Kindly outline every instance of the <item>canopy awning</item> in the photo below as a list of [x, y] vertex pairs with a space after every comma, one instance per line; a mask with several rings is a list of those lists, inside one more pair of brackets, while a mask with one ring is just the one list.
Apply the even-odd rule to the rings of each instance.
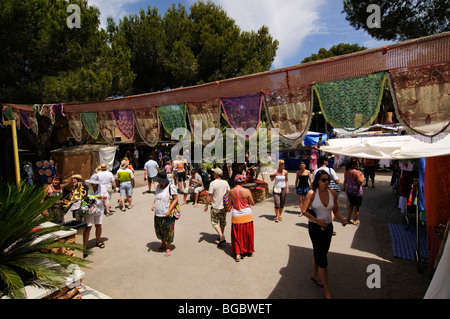
[[422, 142], [410, 135], [405, 135], [401, 136], [365, 137], [334, 139], [327, 140], [324, 145], [320, 147], [321, 151], [348, 156], [360, 158], [383, 159], [394, 159], [392, 160], [422, 158], [446, 155], [450, 155], [450, 134], [441, 140], [431, 144]]

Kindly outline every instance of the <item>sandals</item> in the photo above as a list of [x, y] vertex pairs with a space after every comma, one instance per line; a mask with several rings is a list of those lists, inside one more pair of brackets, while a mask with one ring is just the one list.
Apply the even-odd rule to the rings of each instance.
[[105, 248], [105, 244], [102, 242], [98, 242], [97, 241], [96, 246], [102, 249]]
[[310, 277], [311, 280], [320, 287], [323, 287], [323, 285], [320, 280], [316, 279], [312, 277]]

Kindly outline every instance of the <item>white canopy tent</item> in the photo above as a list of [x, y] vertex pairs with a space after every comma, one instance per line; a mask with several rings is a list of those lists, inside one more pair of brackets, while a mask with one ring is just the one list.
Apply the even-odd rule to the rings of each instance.
[[448, 155], [450, 154], [450, 134], [443, 139], [434, 143], [426, 143], [406, 134], [402, 136], [361, 137], [350, 138], [334, 139], [327, 140], [324, 145], [320, 147], [321, 151], [353, 157], [362, 158], [399, 160], [404, 159], [412, 159]]

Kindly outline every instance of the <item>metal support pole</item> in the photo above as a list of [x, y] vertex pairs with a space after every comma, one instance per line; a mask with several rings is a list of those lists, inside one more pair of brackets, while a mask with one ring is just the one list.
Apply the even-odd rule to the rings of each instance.
[[16, 183], [18, 187], [20, 183], [20, 170], [19, 159], [18, 144], [17, 137], [16, 120], [10, 120], [8, 121], [3, 121], [3, 125], [11, 125], [12, 131], [12, 140], [14, 157], [15, 167]]

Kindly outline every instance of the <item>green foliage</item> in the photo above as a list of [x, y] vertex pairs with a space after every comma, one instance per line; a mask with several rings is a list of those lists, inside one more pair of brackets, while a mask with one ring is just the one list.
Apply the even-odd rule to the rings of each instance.
[[[36, 278], [31, 284], [55, 287], [59, 287], [64, 281], [68, 274], [66, 270], [70, 264], [86, 267], [88, 261], [76, 257], [42, 251], [46, 249], [63, 247], [83, 251], [82, 245], [74, 244], [67, 244], [60, 242], [54, 237], [48, 235], [66, 228], [58, 225], [35, 231], [31, 231], [45, 222], [52, 220], [53, 216], [44, 216], [42, 212], [53, 205], [58, 199], [57, 197], [43, 201], [44, 195], [44, 188], [34, 187], [23, 181], [19, 186], [9, 186], [5, 183], [0, 183], [0, 294], [5, 294], [12, 298], [27, 298], [22, 288], [28, 283], [27, 279]], [[41, 239], [45, 234], [47, 239]]]
[[301, 61], [301, 63], [306, 63], [314, 61], [316, 61], [328, 58], [347, 54], [364, 50], [368, 49], [367, 48], [363, 46], [359, 46], [358, 44], [354, 44], [340, 43], [340, 44], [332, 46], [329, 50], [324, 49], [326, 48], [321, 48], [318, 52], [317, 54], [312, 54], [311, 56], [306, 58]]
[[[450, 30], [449, 18], [450, 14], [450, 8], [448, 0], [407, 1], [390, 0], [343, 0], [344, 10], [342, 12], [346, 14], [346, 18], [355, 29], [362, 29], [366, 31], [373, 37], [380, 40], [402, 41], [445, 32]], [[366, 21], [372, 12], [367, 12], [367, 8], [371, 3], [380, 6], [381, 24], [381, 28], [369, 28]]]
[[256, 32], [243, 32], [221, 7], [211, 2], [196, 1], [190, 8], [189, 12], [180, 3], [177, 7], [174, 3], [162, 17], [157, 9], [150, 6], [146, 10], [141, 9], [139, 13], [124, 17], [116, 27], [113, 21], [109, 21], [108, 28], [111, 39], [121, 35], [126, 40], [126, 46], [131, 52], [131, 67], [136, 76], [132, 89], [135, 94], [206, 83], [269, 70], [275, 57], [279, 43], [270, 36], [268, 28], [264, 26]]
[[81, 9], [81, 28], [68, 28], [66, 21], [69, 15], [66, 11], [69, 4], [66, 0], [5, 0], [0, 2], [0, 37], [2, 44], [2, 53], [0, 57], [0, 101], [20, 103], [49, 103], [100, 100], [111, 95], [129, 93], [134, 76], [130, 68], [127, 49], [120, 46], [120, 41], [109, 43], [106, 31], [99, 29], [99, 9], [88, 5], [87, 0], [74, 0], [70, 3], [79, 5]]

